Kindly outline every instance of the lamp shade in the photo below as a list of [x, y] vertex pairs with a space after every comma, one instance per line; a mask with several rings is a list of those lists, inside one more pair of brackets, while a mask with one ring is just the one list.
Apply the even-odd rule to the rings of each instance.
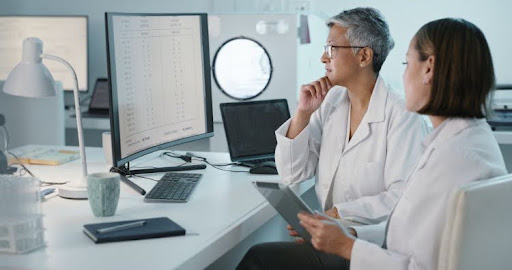
[[10, 72], [4, 84], [3, 91], [8, 94], [26, 97], [47, 97], [56, 95], [56, 86], [53, 77], [42, 61], [41, 55], [42, 53], [42, 41], [37, 38], [28, 38], [24, 40], [23, 45], [22, 61]]

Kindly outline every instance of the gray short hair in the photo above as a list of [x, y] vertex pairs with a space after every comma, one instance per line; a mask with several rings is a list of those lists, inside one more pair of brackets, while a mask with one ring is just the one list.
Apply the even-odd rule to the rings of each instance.
[[[390, 34], [388, 25], [380, 11], [373, 8], [356, 8], [354, 9], [346, 10], [328, 19], [326, 23], [329, 28], [335, 24], [344, 27], [348, 28], [347, 33], [347, 38], [352, 46], [369, 46], [373, 51], [373, 71], [378, 74], [386, 58], [391, 50], [394, 46], [394, 42]], [[355, 48], [354, 51], [355, 54], [359, 49]]]

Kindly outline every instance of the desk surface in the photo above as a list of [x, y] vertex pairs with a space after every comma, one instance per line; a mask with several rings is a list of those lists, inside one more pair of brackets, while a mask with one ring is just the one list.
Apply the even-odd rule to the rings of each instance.
[[[12, 267], [16, 269], [150, 269], [158, 267], [169, 269], [198, 269], [206, 267], [274, 216], [275, 212], [260, 194], [252, 187], [251, 180], [279, 181], [277, 176], [262, 176], [222, 171], [208, 166], [206, 170], [195, 171], [203, 174], [203, 178], [187, 203], [143, 203], [143, 197], [122, 183], [119, 204], [115, 215], [111, 217], [94, 217], [86, 200], [70, 200], [54, 197], [42, 203], [43, 208], [46, 247], [25, 255], [0, 254], [0, 269]], [[167, 216], [185, 228], [192, 235], [145, 240], [100, 244], [94, 244], [82, 231], [82, 226], [89, 223], [104, 222], [155, 217]], [[43, 180], [61, 180], [74, 177], [81, 173], [79, 160], [58, 166], [30, 166], [31, 171]], [[108, 171], [109, 167], [105, 162], [101, 148], [86, 148], [89, 173]], [[147, 156], [130, 165], [135, 166], [170, 166], [181, 164], [177, 160], [166, 157], [160, 158], [158, 154]], [[225, 153], [196, 153], [208, 158], [211, 163], [224, 163], [229, 161], [229, 155]], [[131, 179], [149, 192], [155, 181], [138, 178]], [[307, 182], [296, 187], [299, 194], [304, 192], [313, 184]], [[149, 174], [145, 176], [157, 179], [164, 174]], [[235, 170], [244, 170], [244, 168], [231, 167]]]

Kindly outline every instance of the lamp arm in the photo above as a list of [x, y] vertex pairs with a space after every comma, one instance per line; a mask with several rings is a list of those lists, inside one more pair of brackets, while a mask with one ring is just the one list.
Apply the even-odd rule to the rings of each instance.
[[78, 88], [78, 83], [76, 74], [73, 68], [68, 62], [61, 58], [56, 56], [45, 54], [41, 54], [40, 57], [44, 59], [50, 59], [61, 63], [65, 65], [72, 74], [74, 82], [74, 90], [73, 88], [74, 95], [75, 111], [77, 123], [79, 147], [82, 164], [83, 176], [86, 177], [87, 175], [87, 170], [86, 157], [85, 148], [83, 140], [83, 133], [82, 120], [80, 106]]

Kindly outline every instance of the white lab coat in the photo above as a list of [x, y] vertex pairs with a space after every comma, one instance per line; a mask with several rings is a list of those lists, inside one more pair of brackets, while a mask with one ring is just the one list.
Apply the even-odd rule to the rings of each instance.
[[446, 120], [427, 137], [424, 143], [425, 151], [408, 180], [402, 196], [390, 216], [387, 237], [387, 249], [381, 248], [379, 241], [371, 238], [379, 234], [372, 230], [377, 228], [383, 236], [385, 226], [377, 225], [356, 227], [358, 238], [367, 239], [378, 244], [372, 243], [359, 239], [354, 244], [350, 266], [351, 269], [436, 269], [438, 265], [440, 243], [443, 227], [450, 217], [446, 217], [450, 197], [461, 185], [475, 181], [503, 175], [507, 173], [501, 152], [489, 126], [484, 119], [474, 119], [452, 118]]
[[[383, 80], [379, 77], [374, 88], [367, 111], [351, 140], [346, 145], [347, 129], [350, 103], [346, 87], [334, 86], [328, 93], [320, 108], [312, 114], [309, 125], [293, 140], [286, 137], [291, 119], [284, 123], [276, 132], [277, 145], [276, 150], [276, 162], [281, 181], [287, 184], [299, 182], [316, 176], [315, 190], [320, 203], [324, 209], [336, 206], [342, 216], [356, 216], [380, 221], [384, 221], [402, 192], [404, 181], [421, 154], [421, 143], [428, 130], [425, 121], [417, 114], [406, 111], [403, 99], [389, 89]], [[329, 193], [332, 188], [332, 200], [328, 201]]]

